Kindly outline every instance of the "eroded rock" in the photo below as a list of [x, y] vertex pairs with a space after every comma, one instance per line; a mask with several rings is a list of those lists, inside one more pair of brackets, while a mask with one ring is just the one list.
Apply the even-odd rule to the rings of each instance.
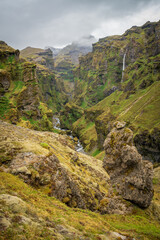
[[152, 182], [153, 172], [152, 165], [150, 162], [142, 160], [142, 156], [138, 152], [136, 148], [133, 144], [133, 132], [128, 128], [126, 128], [124, 123], [117, 122], [113, 125], [115, 126], [112, 130], [108, 135], [104, 143], [104, 147], [106, 155], [103, 161], [103, 166], [110, 175], [111, 183], [119, 194], [125, 199], [130, 201], [136, 204], [141, 207], [145, 208], [149, 206], [151, 202], [153, 195], [153, 191]]
[[[48, 195], [55, 197], [64, 203], [71, 207], [76, 207], [84, 209], [88, 208], [93, 211], [96, 211], [100, 202], [105, 196], [104, 192], [102, 192], [97, 184], [92, 183], [92, 185], [86, 183], [79, 177], [74, 175], [66, 168], [60, 162], [58, 158], [53, 154], [47, 157], [47, 156], [31, 154], [27, 155], [23, 153], [19, 153], [13, 160], [10, 165], [10, 173], [17, 175], [23, 179], [27, 183], [33, 186], [39, 187], [40, 186], [48, 186], [47, 191]], [[75, 151], [74, 154], [71, 154], [71, 165], [73, 161], [74, 166], [78, 168], [86, 168], [86, 170], [92, 171], [90, 167], [81, 162]], [[104, 206], [101, 206], [100, 211], [103, 211]]]

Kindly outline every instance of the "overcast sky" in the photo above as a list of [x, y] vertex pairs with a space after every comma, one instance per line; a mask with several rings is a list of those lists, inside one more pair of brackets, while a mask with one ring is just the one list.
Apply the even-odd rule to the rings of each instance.
[[117, 34], [123, 34], [126, 30], [134, 25], [142, 25], [147, 21], [158, 21], [160, 18], [160, 0], [0, 0], [0, 40], [6, 41], [7, 44], [15, 48], [22, 49], [28, 46], [44, 48], [46, 46], [61, 47], [70, 43], [84, 36], [92, 34], [98, 39], [107, 36]]

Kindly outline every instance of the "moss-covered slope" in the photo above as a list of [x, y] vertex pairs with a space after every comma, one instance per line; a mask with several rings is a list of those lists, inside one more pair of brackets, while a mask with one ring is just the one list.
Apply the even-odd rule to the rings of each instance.
[[[97, 212], [92, 212], [86, 209], [80, 209], [73, 205], [69, 208], [69, 198], [74, 198], [77, 191], [83, 199], [88, 198], [88, 205], [92, 200], [98, 205], [98, 192], [102, 192], [106, 195], [108, 191], [107, 174], [102, 167], [102, 162], [84, 154], [80, 153], [75, 153], [72, 142], [65, 136], [47, 132], [40, 132], [19, 127], [0, 121], [1, 138], [0, 151], [1, 156], [0, 179], [1, 186], [0, 189], [0, 204], [1, 208], [0, 227], [1, 232], [0, 239], [61, 239], [102, 239], [117, 240], [126, 236], [126, 239], [137, 239], [150, 240], [148, 239], [158, 240], [160, 236], [159, 225], [159, 169], [157, 168], [155, 172], [154, 184], [155, 188], [155, 196], [149, 209], [142, 210], [135, 206], [133, 206], [132, 214], [120, 215], [119, 214], [113, 215], [101, 215]], [[52, 194], [56, 189], [68, 195], [60, 201], [56, 199], [61, 197], [58, 194], [55, 199]], [[104, 197], [100, 203], [101, 208], [108, 204]], [[53, 164], [58, 164], [58, 160], [60, 164], [58, 168], [52, 168]], [[75, 184], [64, 188], [70, 182], [74, 180]], [[63, 183], [63, 178], [69, 174], [69, 178]], [[55, 160], [46, 165], [49, 158]], [[57, 184], [53, 184], [57, 177]], [[76, 187], [79, 186], [79, 193]], [[39, 165], [39, 171], [36, 170]], [[62, 175], [62, 169], [65, 169]], [[128, 207], [132, 204], [128, 203]]]

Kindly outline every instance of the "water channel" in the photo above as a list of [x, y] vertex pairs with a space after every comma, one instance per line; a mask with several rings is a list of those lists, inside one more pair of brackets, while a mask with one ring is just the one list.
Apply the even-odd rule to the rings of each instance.
[[76, 144], [75, 150], [78, 152], [80, 152], [85, 153], [84, 149], [78, 138], [76, 136], [77, 140], [75, 144], [74, 137], [75, 138], [72, 134], [72, 132], [71, 130], [69, 134], [68, 135], [69, 130], [68, 129], [64, 129], [60, 127], [60, 121], [58, 116], [56, 115], [57, 116], [53, 116], [53, 125], [54, 129], [55, 129], [65, 132], [66, 134], [67, 135], [71, 138], [74, 143], [75, 145]]

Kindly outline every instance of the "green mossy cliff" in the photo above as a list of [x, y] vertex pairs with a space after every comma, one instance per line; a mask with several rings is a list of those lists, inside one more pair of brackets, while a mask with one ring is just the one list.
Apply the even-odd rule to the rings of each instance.
[[[80, 58], [80, 63], [78, 67], [75, 72], [75, 80], [76, 84], [75, 91], [75, 101], [78, 105], [87, 106], [91, 106], [108, 96], [117, 89], [122, 89], [121, 83], [124, 82], [123, 87], [127, 87], [126, 91], [133, 91], [135, 87], [131, 84], [127, 86], [128, 81], [132, 80], [141, 82], [142, 78], [146, 81], [142, 84], [144, 88], [158, 78], [158, 71], [159, 67], [158, 62], [159, 61], [158, 54], [160, 53], [159, 38], [159, 34], [160, 22], [154, 23], [147, 22], [146, 24], [141, 27], [133, 27], [120, 36], [114, 36], [108, 37], [101, 39], [97, 43], [93, 44], [93, 51], [85, 56]], [[126, 54], [125, 59], [125, 64], [126, 68], [122, 80], [122, 73], [124, 54]]]
[[39, 87], [38, 82], [36, 69], [36, 65], [19, 58], [20, 50], [15, 50], [7, 45], [6, 43], [1, 41], [0, 44], [0, 118], [6, 121], [23, 126], [40, 130], [53, 130], [51, 120], [52, 116], [52, 112], [43, 101], [42, 94]]
[[60, 63], [59, 61], [60, 66], [56, 64], [58, 63], [56, 61], [53, 57], [53, 52], [49, 49], [44, 50], [44, 49], [35, 48], [31, 47], [27, 47], [21, 51], [20, 56], [22, 58], [24, 58], [28, 61], [37, 65], [37, 72], [38, 84], [42, 94], [42, 98], [45, 103], [53, 110], [53, 114], [59, 112], [63, 105], [65, 105], [72, 94], [73, 84], [72, 79], [74, 77], [69, 75], [72, 74], [65, 71], [72, 71], [71, 66], [66, 63], [64, 59], [64, 65], [66, 66], [63, 66], [63, 59], [59, 59]]
[[[160, 147], [158, 141], [160, 134], [160, 81], [160, 30], [160, 21], [155, 23], [148, 22], [141, 27], [133, 27], [120, 36], [113, 36], [100, 39], [98, 43], [93, 44], [93, 51], [85, 56], [80, 58], [80, 63], [75, 72], [75, 89], [73, 99], [74, 104], [84, 108], [84, 116], [82, 113], [82, 118], [75, 122], [72, 127], [74, 132], [78, 134], [87, 151], [91, 151], [93, 154], [103, 150], [103, 143], [112, 126], [112, 122], [116, 119], [126, 121], [129, 127], [134, 131], [135, 141], [140, 152], [148, 159], [152, 161], [160, 161]], [[67, 118], [72, 118], [70, 111]], [[141, 139], [145, 136], [146, 142]], [[64, 120], [63, 125], [66, 125]]]

